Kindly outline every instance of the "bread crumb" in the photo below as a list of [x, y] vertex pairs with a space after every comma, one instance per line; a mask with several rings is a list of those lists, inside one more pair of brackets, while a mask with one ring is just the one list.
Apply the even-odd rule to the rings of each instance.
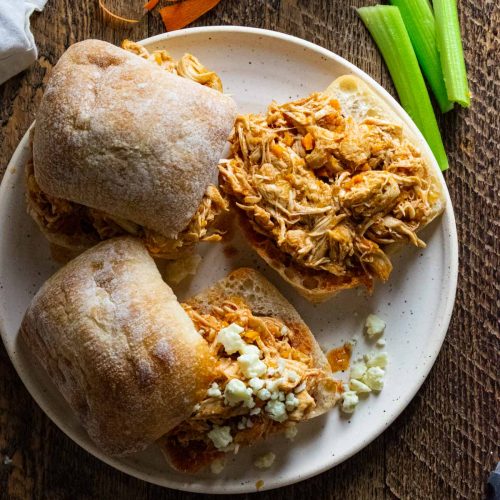
[[285, 432], [285, 436], [288, 440], [293, 441], [296, 436], [298, 432], [298, 429], [296, 425], [289, 425], [288, 427], [287, 425]]
[[190, 275], [195, 275], [198, 267], [202, 259], [199, 254], [187, 254], [174, 261], [165, 262], [162, 267], [162, 273], [163, 277], [168, 284], [176, 285]]
[[276, 456], [273, 452], [269, 452], [257, 458], [254, 462], [254, 466], [260, 469], [268, 468], [272, 466], [275, 460]]
[[224, 458], [217, 458], [211, 463], [210, 467], [213, 474], [220, 474], [225, 467], [225, 462]]

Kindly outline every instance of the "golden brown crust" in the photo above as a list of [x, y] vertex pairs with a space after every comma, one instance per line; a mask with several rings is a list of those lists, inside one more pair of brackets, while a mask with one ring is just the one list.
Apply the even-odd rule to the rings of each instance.
[[113, 455], [121, 455], [142, 450], [189, 416], [198, 400], [204, 396], [212, 374], [213, 363], [206, 343], [198, 333], [171, 290], [163, 281], [152, 259], [140, 242], [132, 238], [124, 237], [106, 241], [87, 251], [65, 266], [45, 283], [34, 298], [23, 320], [21, 335], [75, 412], [95, 443], [106, 452]]
[[234, 120], [236, 110], [233, 100], [221, 93], [167, 72], [158, 66], [124, 50], [102, 41], [87, 40], [69, 47], [53, 70], [37, 116], [33, 142], [35, 177], [42, 190], [50, 195], [79, 203], [131, 221], [157, 231], [167, 237], [174, 237], [185, 228], [194, 214], [208, 186], [216, 176], [217, 164]]

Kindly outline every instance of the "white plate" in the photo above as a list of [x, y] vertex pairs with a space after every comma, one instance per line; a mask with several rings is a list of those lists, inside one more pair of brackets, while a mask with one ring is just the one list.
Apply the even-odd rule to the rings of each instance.
[[[336, 409], [324, 416], [301, 425], [293, 446], [282, 437], [240, 452], [219, 477], [206, 472], [193, 477], [170, 471], [155, 447], [128, 458], [118, 459], [105, 456], [93, 445], [45, 374], [18, 343], [17, 332], [23, 314], [33, 294], [57, 267], [50, 257], [47, 243], [25, 212], [23, 185], [23, 166], [29, 154], [27, 134], [19, 145], [5, 174], [0, 193], [0, 328], [5, 345], [13, 363], [29, 391], [48, 416], [69, 436], [81, 446], [105, 462], [129, 474], [150, 482], [182, 490], [210, 493], [239, 493], [255, 491], [257, 480], [264, 480], [263, 489], [275, 488], [305, 479], [339, 464], [368, 444], [393, 422], [414, 396], [432, 367], [444, 339], [451, 315], [456, 288], [458, 256], [454, 214], [446, 188], [447, 207], [444, 216], [423, 232], [423, 239], [429, 244], [425, 250], [408, 248], [393, 258], [394, 268], [389, 284], [378, 285], [372, 297], [349, 290], [319, 307], [310, 305], [278, 279], [277, 275], [235, 240], [240, 253], [231, 259], [225, 255], [221, 245], [208, 245], [202, 248], [204, 259], [196, 277], [177, 291], [180, 297], [196, 292], [240, 265], [251, 265], [258, 268], [277, 285], [297, 308], [325, 348], [337, 346], [357, 335], [361, 338], [355, 351], [362, 352], [373, 347], [366, 344], [362, 334], [362, 326], [367, 313], [375, 312], [387, 321], [386, 338], [390, 361], [383, 391], [362, 401], [353, 416], [347, 419]], [[234, 96], [242, 112], [263, 111], [272, 99], [282, 102], [323, 89], [336, 77], [348, 73], [357, 75], [373, 88], [394, 110], [422, 141], [421, 149], [438, 168], [418, 130], [395, 100], [367, 75], [337, 55], [305, 41], [275, 32], [237, 27], [192, 28], [151, 38], [143, 42], [150, 48], [166, 48], [176, 57], [187, 51], [192, 52], [221, 76], [226, 91]], [[278, 457], [272, 469], [261, 471], [252, 466], [253, 458], [271, 449]]]

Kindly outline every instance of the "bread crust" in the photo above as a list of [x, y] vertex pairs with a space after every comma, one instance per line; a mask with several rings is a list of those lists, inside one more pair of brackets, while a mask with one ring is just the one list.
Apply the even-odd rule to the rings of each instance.
[[47, 194], [82, 204], [131, 221], [157, 231], [167, 237], [174, 237], [187, 226], [198, 207], [207, 187], [216, 177], [217, 165], [236, 114], [236, 106], [231, 98], [221, 93], [167, 72], [156, 65], [111, 44], [96, 40], [87, 40], [71, 46], [63, 55], [53, 70], [38, 112], [33, 141], [33, 156], [36, 182]]
[[[294, 262], [270, 240], [263, 238], [253, 230], [246, 216], [240, 212], [240, 224], [249, 243], [262, 259], [299, 293], [312, 303], [321, 303], [331, 298], [342, 290], [363, 286], [371, 293], [374, 284], [373, 279], [365, 275], [350, 274], [343, 277], [337, 277], [325, 271], [319, 271], [307, 268]], [[344, 75], [333, 81], [325, 92], [339, 101], [343, 114], [348, 116], [352, 116], [355, 121], [361, 121], [367, 117], [374, 117], [391, 121], [395, 123], [402, 123], [396, 114], [360, 79], [352, 75]], [[428, 173], [431, 183], [429, 197], [432, 201], [431, 211], [422, 224], [420, 230], [441, 214], [444, 210], [446, 202], [438, 173], [430, 166], [428, 157], [426, 162]], [[403, 132], [408, 141], [415, 145], [418, 144], [418, 140], [407, 127], [403, 126]], [[386, 247], [386, 252], [390, 254], [394, 252], [403, 245], [396, 243]]]
[[212, 376], [213, 362], [208, 347], [166, 283], [162, 280], [153, 260], [140, 242], [129, 236], [106, 241], [85, 252], [65, 266], [47, 281], [35, 296], [25, 315], [21, 328], [21, 336], [75, 412], [91, 438], [102, 450], [111, 455], [122, 455], [142, 450], [191, 415], [194, 406], [204, 395]]

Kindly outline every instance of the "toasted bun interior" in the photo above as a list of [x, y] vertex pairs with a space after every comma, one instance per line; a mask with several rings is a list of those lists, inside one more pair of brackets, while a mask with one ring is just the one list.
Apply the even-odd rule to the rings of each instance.
[[235, 101], [222, 93], [169, 73], [153, 63], [108, 43], [96, 40], [86, 40], [70, 47], [63, 55], [52, 72], [37, 115], [33, 143], [33, 155], [35, 178], [41, 189], [47, 194], [97, 209], [156, 231], [167, 237], [174, 237], [185, 228], [195, 213], [208, 186], [216, 178], [217, 163], [221, 156], [236, 113]]
[[131, 238], [126, 237], [108, 240], [85, 252], [65, 266], [47, 281], [35, 296], [25, 315], [21, 328], [21, 336], [68, 402], [95, 443], [108, 454], [121, 455], [142, 450], [189, 416], [198, 400], [203, 397], [210, 379], [213, 362], [206, 344], [166, 283], [162, 280], [153, 260], [140, 242]]

